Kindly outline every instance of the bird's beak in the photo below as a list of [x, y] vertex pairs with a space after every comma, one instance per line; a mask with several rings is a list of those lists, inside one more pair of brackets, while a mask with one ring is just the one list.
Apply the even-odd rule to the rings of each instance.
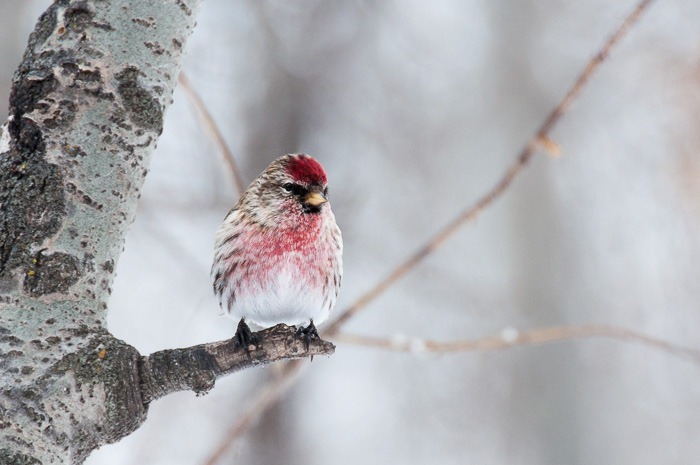
[[304, 203], [311, 206], [315, 207], [319, 206], [328, 201], [326, 197], [322, 193], [314, 191], [307, 194], [304, 198]]

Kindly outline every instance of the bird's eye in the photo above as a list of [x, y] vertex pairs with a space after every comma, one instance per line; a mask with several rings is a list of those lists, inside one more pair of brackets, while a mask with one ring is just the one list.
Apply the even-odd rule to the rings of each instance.
[[293, 183], [286, 183], [282, 185], [282, 187], [286, 192], [291, 193], [297, 196], [301, 196], [305, 195], [308, 191], [309, 190], [305, 187], [299, 184]]
[[328, 187], [326, 187], [323, 189], [323, 193], [324, 197], [328, 197]]

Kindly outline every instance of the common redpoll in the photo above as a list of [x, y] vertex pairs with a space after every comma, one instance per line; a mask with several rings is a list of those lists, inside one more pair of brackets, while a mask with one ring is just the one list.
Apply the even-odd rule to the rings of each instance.
[[223, 311], [236, 320], [240, 319], [239, 330], [242, 326], [250, 334], [246, 322], [250, 322], [262, 327], [268, 327], [281, 323], [297, 326], [308, 335], [315, 332], [314, 323], [320, 323], [327, 319], [336, 302], [342, 276], [342, 237], [328, 202], [327, 176], [322, 167], [316, 160], [305, 154], [284, 155], [274, 161], [251, 184], [224, 220], [215, 237], [214, 263], [212, 267], [213, 287]]

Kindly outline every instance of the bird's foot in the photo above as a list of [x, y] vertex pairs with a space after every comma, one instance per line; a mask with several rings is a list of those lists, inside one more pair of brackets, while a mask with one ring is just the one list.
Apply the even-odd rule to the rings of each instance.
[[305, 327], [301, 326], [297, 327], [296, 334], [298, 336], [304, 336], [306, 350], [309, 350], [310, 343], [313, 338], [317, 338], [320, 339], [320, 337], [312, 319], [311, 318], [309, 325]]
[[237, 347], [243, 347], [247, 350], [251, 345], [255, 345], [257, 342], [257, 336], [252, 332], [250, 328], [247, 324], [242, 318], [238, 324], [236, 332], [234, 336], [235, 341]]

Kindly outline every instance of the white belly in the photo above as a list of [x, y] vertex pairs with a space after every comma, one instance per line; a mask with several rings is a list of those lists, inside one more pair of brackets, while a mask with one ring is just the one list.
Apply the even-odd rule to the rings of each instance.
[[255, 324], [265, 328], [281, 323], [297, 326], [301, 325], [306, 326], [313, 320], [315, 324], [320, 324], [328, 318], [329, 308], [327, 299], [320, 290], [310, 289], [305, 281], [298, 276], [298, 270], [288, 267], [273, 273], [264, 285], [248, 285], [240, 291], [235, 302], [232, 306], [230, 316], [235, 319], [245, 318], [246, 322]]

